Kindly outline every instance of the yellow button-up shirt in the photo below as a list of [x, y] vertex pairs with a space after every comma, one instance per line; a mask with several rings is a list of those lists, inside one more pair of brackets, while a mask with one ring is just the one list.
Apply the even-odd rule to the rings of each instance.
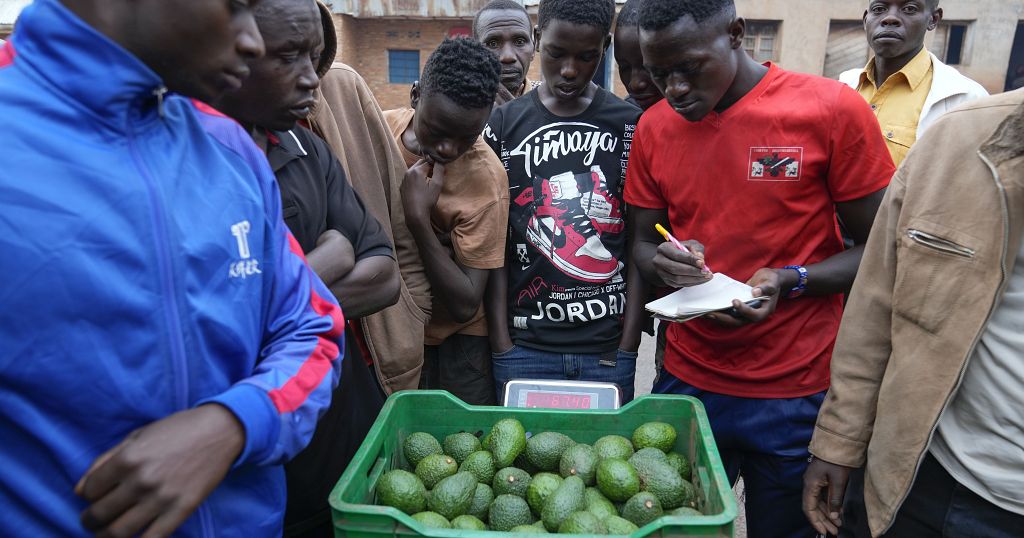
[[858, 92], [868, 101], [876, 115], [894, 163], [899, 166], [916, 139], [919, 120], [932, 84], [933, 72], [931, 57], [926, 49], [922, 49], [901, 71], [893, 74], [879, 86], [876, 86], [875, 73], [875, 58], [870, 60], [861, 74]]

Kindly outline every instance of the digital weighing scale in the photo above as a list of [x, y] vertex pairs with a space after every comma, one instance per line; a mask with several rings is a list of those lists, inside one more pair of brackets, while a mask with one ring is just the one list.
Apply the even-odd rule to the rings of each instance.
[[584, 409], [618, 409], [622, 401], [621, 389], [613, 383], [559, 380], [510, 380], [505, 386], [503, 403], [504, 407], [523, 408]]

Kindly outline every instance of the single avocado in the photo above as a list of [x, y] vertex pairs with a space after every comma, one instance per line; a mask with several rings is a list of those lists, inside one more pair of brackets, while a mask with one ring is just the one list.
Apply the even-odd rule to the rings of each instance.
[[416, 476], [420, 478], [427, 489], [433, 489], [443, 479], [452, 476], [458, 472], [458, 466], [452, 457], [441, 454], [431, 454], [423, 459], [416, 467], [415, 472]]
[[545, 528], [541, 526], [531, 525], [519, 525], [513, 528], [509, 531], [513, 533], [538, 534], [548, 534]]
[[412, 515], [412, 518], [425, 526], [429, 528], [451, 528], [450, 522], [444, 517], [434, 512], [426, 511], [428, 512], [420, 512]]
[[[512, 466], [521, 469], [532, 475], [542, 471], [531, 463], [529, 461], [526, 457], [526, 452], [524, 448], [524, 451], [517, 456]], [[529, 442], [529, 439], [526, 441]]]
[[660, 461], [667, 461], [667, 457], [666, 454], [658, 449], [652, 447], [648, 447], [637, 451], [637, 452], [627, 460], [634, 468], [637, 464], [636, 461], [643, 460], [652, 459]]
[[487, 526], [479, 519], [471, 515], [462, 515], [455, 518], [451, 521], [451, 528], [455, 529], [472, 530], [487, 530]]
[[545, 503], [550, 496], [556, 491], [563, 481], [562, 477], [554, 473], [542, 472], [533, 476], [527, 489], [527, 494], [526, 499], [529, 505], [535, 514], [541, 514]]
[[399, 469], [395, 469], [384, 474], [377, 483], [376, 493], [379, 500], [379, 504], [396, 508], [410, 515], [424, 510], [426, 506], [426, 490], [421, 480], [412, 473]]
[[609, 535], [628, 535], [640, 529], [631, 522], [619, 516], [611, 516], [603, 520]]
[[590, 486], [585, 489], [585, 503], [588, 505], [593, 502], [600, 501], [609, 501], [609, 499], [603, 494], [600, 491], [596, 486]]
[[485, 484], [490, 484], [493, 480], [496, 470], [493, 456], [489, 451], [479, 450], [468, 455], [460, 465], [458, 470], [472, 473], [477, 478], [478, 482]]
[[597, 487], [607, 498], [613, 501], [624, 502], [637, 493], [640, 489], [640, 480], [636, 470], [624, 460], [616, 458], [610, 458], [599, 461], [596, 474]]
[[495, 467], [502, 468], [511, 466], [518, 455], [524, 451], [526, 443], [525, 430], [520, 422], [515, 419], [504, 419], [497, 422], [490, 433], [491, 439], [491, 451], [495, 458]]
[[571, 514], [585, 509], [585, 486], [582, 479], [578, 476], [568, 476], [559, 487], [547, 500], [541, 513], [543, 524], [548, 531], [555, 532], [566, 518]]
[[600, 459], [611, 458], [617, 458], [627, 460], [634, 454], [634, 449], [630, 440], [622, 436], [616, 435], [606, 435], [597, 440], [593, 446]]
[[473, 453], [481, 450], [481, 444], [478, 438], [470, 433], [462, 432], [447, 436], [444, 440], [443, 445], [443, 449], [444, 453], [453, 458], [460, 466], [468, 456]]
[[542, 471], [557, 471], [560, 459], [565, 451], [576, 443], [572, 439], [563, 434], [555, 432], [543, 432], [533, 436], [526, 442], [525, 457], [533, 466]]
[[408, 436], [403, 443], [403, 451], [406, 460], [413, 469], [426, 457], [433, 454], [442, 454], [443, 450], [441, 445], [435, 437], [428, 433], [422, 432], [417, 432]]
[[475, 490], [473, 499], [466, 513], [486, 522], [488, 518], [488, 514], [490, 506], [494, 499], [492, 488], [486, 484], [478, 483]]
[[611, 515], [618, 515], [618, 512], [610, 500], [606, 497], [595, 487], [587, 487], [585, 491], [585, 510], [592, 513], [602, 520]]
[[666, 456], [666, 460], [680, 475], [685, 480], [691, 480], [691, 469], [689, 460], [683, 455], [677, 452], [669, 452]]
[[593, 486], [596, 482], [596, 470], [599, 459], [595, 450], [590, 445], [584, 444], [576, 444], [566, 450], [563, 454], [559, 464], [560, 473], [564, 478], [572, 475], [579, 476], [587, 486]]
[[674, 509], [668, 515], [677, 516], [688, 517], [699, 516], [703, 516], [704, 514], [698, 510], [689, 506], [685, 506]]
[[531, 479], [530, 475], [526, 472], [520, 469], [513, 467], [508, 467], [498, 471], [495, 475], [493, 480], [492, 487], [496, 496], [507, 494], [515, 495], [525, 499]]
[[474, 476], [467, 472], [461, 472], [441, 480], [432, 491], [428, 503], [430, 510], [436, 512], [450, 520], [456, 517], [467, 513], [472, 503], [476, 489], [477, 482]]
[[651, 459], [642, 461], [636, 468], [640, 480], [641, 490], [650, 492], [656, 496], [664, 509], [671, 509], [686, 505], [692, 502], [696, 496], [693, 486], [687, 481], [682, 479], [672, 466], [666, 462]]
[[638, 450], [649, 447], [656, 448], [666, 453], [673, 449], [677, 436], [675, 428], [667, 423], [661, 422], [649, 422], [640, 426], [633, 432], [632, 439], [633, 446]]
[[622, 517], [636, 525], [642, 527], [663, 515], [663, 509], [658, 499], [650, 492], [641, 491], [628, 500], [623, 508]]
[[491, 530], [498, 531], [508, 531], [517, 526], [530, 524], [534, 521], [529, 506], [523, 498], [513, 495], [498, 495], [491, 506], [489, 514], [489, 521]]
[[572, 514], [558, 527], [558, 534], [607, 534], [607, 529], [603, 522], [596, 516], [590, 512], [580, 511]]

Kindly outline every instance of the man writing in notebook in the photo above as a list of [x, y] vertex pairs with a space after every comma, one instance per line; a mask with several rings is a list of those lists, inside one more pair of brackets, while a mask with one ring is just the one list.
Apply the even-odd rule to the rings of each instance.
[[[747, 519], [751, 536], [813, 536], [800, 508], [801, 476], [807, 464], [807, 446], [817, 412], [829, 383], [828, 361], [842, 311], [842, 295], [852, 283], [875, 212], [894, 169], [870, 109], [857, 93], [837, 82], [758, 64], [742, 49], [746, 22], [737, 16], [732, 0], [647, 0], [639, 9], [640, 42], [646, 67], [666, 98], [645, 113], [633, 142], [625, 193], [636, 223], [635, 261], [651, 285], [678, 288], [701, 284], [711, 279], [704, 257], [718, 271], [754, 286], [754, 294], [769, 297], [757, 307], [734, 301], [735, 314], [719, 313], [669, 327], [664, 373], [654, 392], [695, 395], [705, 403], [729, 477], [745, 476]], [[693, 255], [681, 250], [654, 231], [657, 223], [668, 224], [676, 237], [687, 240]], [[844, 252], [835, 219], [838, 211], [858, 246]]]

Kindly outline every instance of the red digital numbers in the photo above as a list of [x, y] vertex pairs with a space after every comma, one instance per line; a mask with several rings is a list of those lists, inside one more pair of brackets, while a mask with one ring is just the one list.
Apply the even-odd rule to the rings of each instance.
[[591, 409], [591, 395], [581, 394], [547, 392], [529, 391], [526, 398], [526, 407], [535, 408], [578, 409]]

